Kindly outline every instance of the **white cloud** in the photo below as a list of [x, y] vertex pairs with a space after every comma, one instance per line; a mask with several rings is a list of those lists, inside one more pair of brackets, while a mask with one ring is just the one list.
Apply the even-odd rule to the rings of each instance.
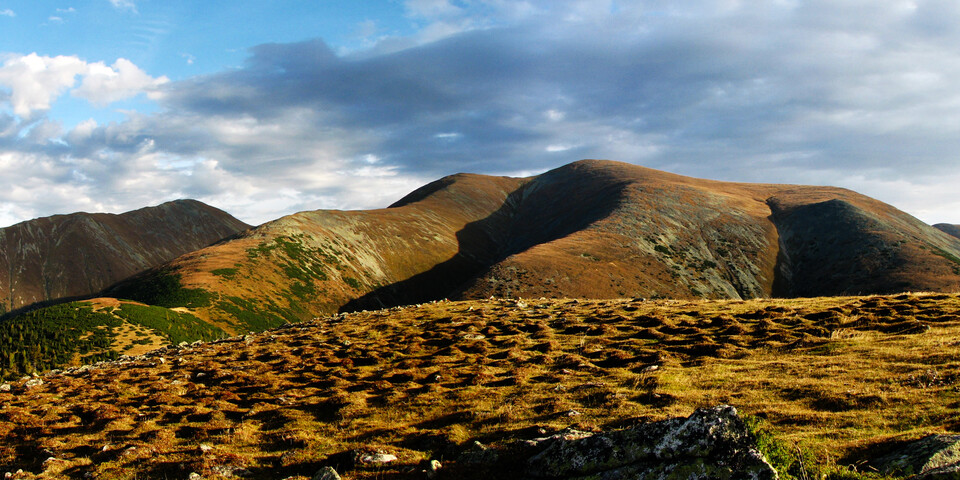
[[459, 7], [454, 5], [448, 0], [406, 0], [405, 5], [408, 12], [412, 15], [429, 18], [446, 17], [462, 14], [463, 10]]
[[[534, 174], [580, 158], [610, 158], [695, 176], [726, 180], [839, 185], [861, 191], [929, 220], [960, 222], [956, 155], [960, 146], [960, 8], [949, 0], [870, 2], [693, 0], [689, 2], [584, 0], [411, 0], [404, 5], [416, 32], [406, 38], [377, 38], [378, 46], [339, 57], [321, 41], [258, 46], [243, 67], [175, 82], [152, 77], [124, 59], [109, 66], [68, 57], [1, 57], [0, 62], [0, 153], [10, 151], [19, 164], [0, 170], [19, 189], [0, 193], [0, 220], [26, 211], [43, 214], [71, 211], [76, 204], [128, 209], [185, 196], [207, 201], [255, 224], [300, 209], [382, 207], [425, 182], [453, 172]], [[126, 120], [103, 125], [85, 120], [64, 135], [57, 124], [33, 117], [29, 128], [2, 109], [33, 116], [74, 86], [73, 95], [101, 105], [144, 92], [161, 102], [160, 114], [130, 114]], [[59, 185], [77, 201], [39, 193]], [[43, 136], [57, 136], [61, 143], [43, 141]], [[364, 33], [378, 35], [372, 22]]]
[[90, 137], [94, 132], [98, 126], [97, 122], [93, 118], [82, 121], [70, 131], [71, 137], [68, 139], [70, 143], [78, 143]]
[[153, 98], [159, 95], [159, 88], [170, 80], [166, 77], [153, 78], [144, 72], [134, 64], [128, 60], [120, 58], [110, 68], [101, 62], [89, 64], [80, 86], [72, 91], [72, 95], [85, 99], [98, 106], [102, 106], [144, 93]]
[[152, 78], [131, 62], [121, 58], [108, 68], [103, 62], [88, 63], [75, 56], [46, 57], [32, 53], [28, 55], [9, 55], [0, 67], [0, 86], [10, 88], [9, 102], [15, 114], [24, 119], [32, 119], [35, 113], [49, 110], [53, 101], [65, 91], [75, 85], [78, 75], [82, 78], [81, 85], [72, 91], [73, 95], [85, 99], [98, 106], [103, 106], [112, 102], [132, 97], [140, 93], [145, 93], [155, 98], [159, 95], [159, 87], [168, 82], [166, 77]]
[[108, 0], [115, 8], [123, 9], [127, 9], [131, 10], [136, 11], [136, 5], [134, 0]]
[[74, 85], [76, 76], [84, 73], [87, 68], [86, 63], [74, 56], [41, 57], [34, 53], [24, 56], [9, 56], [0, 67], [0, 85], [8, 87], [11, 91], [10, 100], [15, 114], [28, 119], [35, 110], [49, 110], [52, 100]]
[[2, 9], [4, 10], [0, 10], [0, 16], [15, 17], [16, 15], [14, 11], [10, 9]]
[[545, 112], [545, 117], [549, 120], [555, 122], [563, 120], [567, 116], [564, 112], [554, 109], [550, 109]]

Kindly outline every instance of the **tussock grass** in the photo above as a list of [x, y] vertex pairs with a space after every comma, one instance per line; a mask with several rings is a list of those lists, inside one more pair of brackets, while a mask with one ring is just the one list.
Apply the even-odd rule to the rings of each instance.
[[[762, 424], [783, 452], [800, 452], [804, 468], [868, 470], [860, 460], [892, 443], [960, 428], [960, 299], [957, 295], [909, 294], [890, 296], [741, 301], [525, 300], [446, 302], [324, 318], [255, 335], [165, 351], [161, 355], [131, 363], [47, 376], [43, 385], [27, 390], [18, 382], [10, 393], [0, 392], [0, 471], [24, 470], [49, 478], [93, 476], [104, 479], [183, 478], [193, 471], [212, 479], [242, 467], [258, 478], [310, 477], [323, 463], [335, 464], [346, 478], [411, 478], [422, 460], [440, 458], [452, 479], [489, 475], [480, 468], [457, 465], [456, 458], [476, 441], [497, 446], [571, 427], [588, 430], [623, 427], [638, 422], [690, 414], [695, 407], [730, 403]], [[400, 457], [394, 465], [375, 467], [353, 463], [355, 453], [379, 450]]]

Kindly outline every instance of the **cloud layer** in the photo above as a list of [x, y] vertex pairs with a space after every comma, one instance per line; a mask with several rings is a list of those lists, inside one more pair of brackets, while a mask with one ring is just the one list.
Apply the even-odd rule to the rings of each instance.
[[[560, 1], [542, 2], [417, 0], [406, 3], [409, 17], [422, 25], [414, 36], [385, 38], [368, 50], [340, 56], [321, 39], [252, 47], [242, 68], [174, 82], [152, 77], [122, 58], [109, 66], [68, 57], [9, 56], [0, 68], [0, 107], [0, 171], [15, 187], [0, 193], [0, 222], [81, 209], [123, 210], [178, 197], [200, 198], [254, 223], [303, 209], [382, 207], [422, 183], [458, 171], [503, 174], [530, 174], [583, 158], [610, 158], [696, 176], [729, 180], [842, 185], [870, 194], [928, 220], [960, 223], [957, 168], [960, 137], [960, 6], [945, 0], [871, 2], [848, 0], [738, 2], [730, 0], [668, 2]], [[101, 107], [146, 92], [161, 108], [153, 114], [130, 113], [125, 121], [100, 126], [91, 120], [65, 130], [42, 114], [65, 92]]]

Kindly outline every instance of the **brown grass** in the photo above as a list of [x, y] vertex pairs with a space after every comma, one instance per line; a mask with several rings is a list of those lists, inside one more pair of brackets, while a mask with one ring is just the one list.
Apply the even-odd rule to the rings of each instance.
[[[130, 363], [45, 377], [43, 385], [26, 391], [20, 384], [0, 395], [0, 471], [24, 470], [48, 478], [184, 478], [192, 471], [214, 479], [242, 467], [258, 478], [310, 477], [322, 464], [335, 464], [347, 479], [412, 478], [421, 460], [441, 459], [450, 478], [465, 478], [483, 471], [458, 469], [456, 457], [476, 441], [495, 446], [573, 426], [582, 429], [618, 428], [635, 422], [689, 414], [695, 407], [727, 403], [767, 421], [782, 438], [812, 452], [820, 463], [856, 463], [867, 449], [929, 433], [960, 430], [960, 295], [906, 294], [889, 296], [750, 301], [668, 301], [498, 300], [432, 303], [416, 307], [330, 317], [269, 332], [162, 352]], [[352, 463], [357, 452], [385, 451], [400, 458], [385, 468]]]

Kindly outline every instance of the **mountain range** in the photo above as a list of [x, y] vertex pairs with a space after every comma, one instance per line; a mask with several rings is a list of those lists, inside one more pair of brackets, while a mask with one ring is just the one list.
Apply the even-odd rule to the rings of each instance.
[[[458, 174], [427, 184], [385, 209], [365, 211], [314, 211], [297, 213], [243, 232], [230, 240], [182, 256], [145, 275], [121, 284], [108, 294], [162, 305], [169, 292], [143, 287], [169, 284], [161, 279], [174, 275], [187, 290], [204, 292], [219, 300], [196, 306], [197, 313], [231, 331], [237, 327], [235, 310], [282, 319], [303, 318], [339, 311], [380, 308], [446, 298], [473, 299], [490, 297], [683, 298], [720, 298], [791, 297], [919, 291], [951, 291], [960, 287], [960, 240], [886, 204], [848, 190], [830, 187], [733, 183], [696, 179], [611, 161], [579, 161], [528, 179]], [[182, 302], [167, 302], [167, 306], [192, 307]]]
[[[852, 191], [835, 187], [733, 183], [691, 178], [619, 162], [584, 159], [527, 179], [457, 173], [415, 190], [386, 209], [359, 211], [316, 210], [293, 214], [253, 228], [199, 202], [182, 201], [118, 216], [79, 216], [36, 220], [23, 225], [112, 225], [107, 227], [9, 227], [32, 232], [35, 250], [32, 276], [17, 276], [17, 286], [34, 277], [32, 291], [7, 301], [11, 307], [62, 297], [88, 295], [89, 301], [32, 313], [29, 321], [53, 330], [63, 312], [104, 312], [160, 335], [153, 345], [189, 338], [188, 331], [212, 335], [256, 331], [337, 312], [372, 310], [444, 299], [478, 299], [492, 297], [733, 299], [881, 294], [908, 291], [955, 291], [960, 289], [960, 239], [943, 226], [932, 227], [891, 206]], [[117, 244], [142, 246], [156, 251], [121, 254]], [[132, 348], [116, 334], [101, 349]], [[73, 272], [73, 281], [49, 272]], [[147, 319], [137, 305], [153, 306]], [[94, 232], [67, 238], [68, 231]], [[135, 227], [163, 217], [154, 226]], [[5, 335], [0, 321], [0, 345]]]
[[38, 303], [93, 294], [127, 277], [213, 243], [250, 227], [223, 211], [194, 200], [178, 200], [117, 215], [104, 213], [59, 215], [26, 221], [0, 230], [0, 314]]

